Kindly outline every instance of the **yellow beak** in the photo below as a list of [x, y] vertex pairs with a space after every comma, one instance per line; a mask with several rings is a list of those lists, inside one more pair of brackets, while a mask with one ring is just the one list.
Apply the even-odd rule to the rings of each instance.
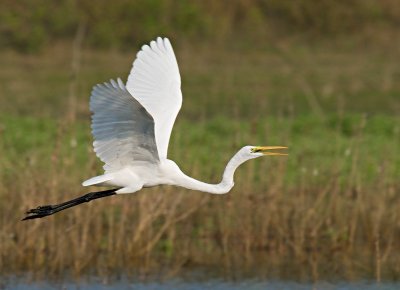
[[268, 150], [286, 149], [289, 147], [281, 146], [258, 146], [256, 147], [255, 147], [251, 150], [255, 153], [261, 153], [265, 155], [274, 156], [284, 156], [288, 155], [287, 153], [273, 152], [269, 152]]

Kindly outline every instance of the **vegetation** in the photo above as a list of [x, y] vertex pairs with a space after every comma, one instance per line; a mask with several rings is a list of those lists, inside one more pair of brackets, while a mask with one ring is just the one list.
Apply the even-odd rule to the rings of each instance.
[[[108, 277], [117, 273], [141, 276], [159, 271], [174, 276], [181, 268], [205, 267], [225, 276], [249, 275], [296, 279], [342, 278], [400, 279], [400, 183], [400, 82], [398, 22], [400, 5], [395, 0], [309, 1], [173, 1], [169, 0], [97, 2], [66, 0], [49, 3], [37, 0], [24, 3], [5, 0], [6, 9], [0, 9], [0, 80], [0, 270], [2, 274], [31, 273], [33, 277], [97, 275]], [[218, 182], [227, 159], [243, 145], [288, 145], [290, 155], [286, 158], [268, 157], [247, 163], [236, 172], [234, 189], [228, 195], [218, 196], [167, 186], [146, 189], [134, 195], [116, 196], [92, 202], [41, 220], [21, 222], [24, 211], [37, 205], [57, 203], [86, 193], [80, 182], [101, 172], [101, 164], [92, 151], [88, 102], [91, 87], [96, 83], [120, 76], [125, 79], [138, 47], [160, 33], [172, 39], [181, 71], [184, 103], [172, 135], [169, 154], [189, 176], [211, 182]]]
[[[143, 39], [150, 39], [161, 34], [187, 41], [212, 41], [214, 45], [230, 39], [234, 45], [239, 36], [253, 42], [263, 40], [273, 41], [283, 35], [295, 35], [300, 32], [317, 39], [326, 38], [331, 40], [338, 36], [352, 34], [355, 38], [361, 34], [371, 41], [381, 38], [392, 38], [390, 33], [376, 33], [386, 29], [390, 31], [397, 31], [400, 17], [400, 6], [396, 0], [342, 0], [338, 1], [322, 0], [317, 2], [304, 0], [291, 1], [269, 0], [176, 1], [168, 0], [119, 0], [112, 3], [105, 1], [97, 1], [95, 6], [91, 0], [65, 0], [49, 2], [45, 0], [21, 1], [2, 0], [0, 12], [0, 47], [6, 47], [28, 52], [37, 51], [46, 46], [50, 46], [56, 40], [71, 39], [77, 31], [84, 30], [88, 44], [95, 48], [103, 47], [131, 48]], [[240, 46], [246, 42], [241, 41]]]
[[292, 278], [337, 276], [352, 279], [360, 276], [399, 279], [400, 267], [398, 253], [400, 237], [399, 219], [400, 127], [398, 95], [400, 91], [398, 60], [398, 55], [390, 52], [382, 55], [373, 50], [332, 52], [323, 48], [303, 46], [299, 51], [272, 48], [244, 53], [240, 50], [208, 52], [207, 48], [186, 46], [177, 49], [183, 80], [184, 104], [173, 134], [169, 155], [190, 175], [211, 182], [218, 182], [225, 163], [238, 148], [246, 144], [289, 145], [289, 158], [266, 158], [245, 164], [236, 175], [236, 186], [229, 195], [217, 196], [167, 186], [144, 190], [138, 194], [112, 197], [81, 206], [42, 220], [20, 223], [24, 211], [36, 205], [59, 202], [82, 194], [81, 181], [102, 171], [101, 165], [92, 151], [89, 122], [88, 97], [92, 85], [107, 78], [127, 75], [133, 54], [82, 50], [78, 66], [70, 66], [74, 61], [69, 46], [60, 45], [35, 56], [23, 56], [10, 51], [2, 54], [0, 138], [0, 228], [0, 268], [3, 273], [31, 272], [37, 277], [50, 274], [65, 275], [65, 271], [72, 275], [93, 274], [106, 276], [116, 271], [128, 274], [145, 274], [156, 269], [167, 269], [170, 276], [183, 267], [223, 265], [223, 274], [230, 276], [239, 267], [254, 274], [265, 269], [271, 275], [284, 277], [288, 268]]
[[[249, 141], [255, 144], [264, 144], [267, 135], [271, 144], [281, 143], [290, 145], [290, 158], [267, 158], [246, 164], [237, 174], [235, 188], [230, 194], [222, 197], [170, 187], [147, 189], [136, 195], [120, 196], [94, 202], [40, 221], [19, 222], [25, 209], [46, 202], [53, 203], [67, 199], [83, 192], [79, 185], [82, 180], [99, 172], [94, 154], [90, 154], [89, 134], [86, 123], [78, 122], [62, 130], [54, 119], [2, 118], [1, 122], [7, 125], [2, 138], [7, 155], [2, 161], [2, 180], [3, 184], [1, 210], [3, 234], [1, 242], [2, 270], [15, 272], [36, 270], [36, 274], [63, 273], [66, 268], [76, 275], [87, 273], [103, 274], [116, 271], [149, 271], [161, 266], [155, 259], [170, 263], [175, 270], [183, 264], [190, 265], [220, 264], [222, 260], [226, 269], [231, 271], [245, 261], [250, 269], [255, 262], [268, 268], [285, 260], [285, 256], [295, 255], [298, 263], [316, 263], [313, 275], [323, 275], [318, 268], [326, 269], [324, 255], [337, 255], [338, 259], [331, 267], [340, 275], [347, 275], [340, 263], [348, 263], [351, 258], [373, 259], [365, 269], [353, 263], [346, 267], [359, 275], [375, 275], [377, 245], [385, 277], [398, 278], [399, 215], [398, 178], [400, 170], [398, 118], [378, 116], [367, 119], [350, 115], [342, 118], [332, 117], [326, 122], [321, 122], [318, 118], [306, 117], [289, 120], [281, 118], [263, 118], [253, 130], [251, 123], [222, 118], [199, 122], [178, 122], [171, 154], [186, 171], [201, 179], [217, 181], [225, 163], [235, 149]], [[377, 138], [376, 128], [383, 133]], [[260, 254], [266, 261], [256, 260]], [[268, 264], [270, 254], [274, 264]], [[349, 128], [354, 128], [354, 132], [349, 134]]]

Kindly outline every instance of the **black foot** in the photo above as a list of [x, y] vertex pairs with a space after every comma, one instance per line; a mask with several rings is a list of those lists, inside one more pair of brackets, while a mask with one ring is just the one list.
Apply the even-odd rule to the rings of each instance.
[[21, 220], [27, 220], [31, 219], [42, 218], [53, 214], [71, 207], [78, 205], [82, 203], [90, 202], [92, 200], [109, 196], [116, 194], [116, 190], [121, 188], [112, 189], [103, 191], [95, 192], [91, 192], [75, 199], [62, 203], [54, 205], [47, 205], [36, 207], [38, 208], [31, 209], [26, 212], [27, 216]]
[[46, 216], [51, 215], [60, 210], [56, 210], [56, 207], [51, 205], [46, 205], [44, 206], [40, 206], [34, 209], [31, 209], [26, 212], [27, 216], [23, 219], [21, 220], [26, 220], [30, 219], [41, 218]]

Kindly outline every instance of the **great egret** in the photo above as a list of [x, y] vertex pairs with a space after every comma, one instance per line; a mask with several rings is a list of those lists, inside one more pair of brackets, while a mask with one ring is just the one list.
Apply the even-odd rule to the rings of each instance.
[[221, 182], [217, 184], [210, 184], [202, 182], [185, 175], [174, 161], [167, 159], [167, 153], [170, 136], [173, 125], [182, 103], [181, 82], [177, 61], [169, 39], [159, 37], [148, 45], [144, 45], [138, 53], [125, 86], [119, 79], [94, 86], [90, 99], [90, 108], [93, 113], [92, 118], [92, 132], [95, 140], [93, 144], [96, 154], [104, 163], [104, 174], [89, 179], [83, 182], [83, 186], [113, 186], [118, 188], [102, 191], [92, 192], [72, 200], [59, 204], [42, 206], [29, 210], [24, 220], [44, 217], [76, 205], [96, 199], [116, 194], [131, 193], [137, 192], [144, 187], [150, 187], [163, 184], [180, 186], [190, 189], [216, 194], [223, 194], [229, 192], [234, 184], [233, 176], [237, 167], [248, 160], [265, 155], [288, 155], [280, 152], [268, 152], [271, 150], [288, 148], [281, 146], [244, 146], [233, 156], [226, 166]]

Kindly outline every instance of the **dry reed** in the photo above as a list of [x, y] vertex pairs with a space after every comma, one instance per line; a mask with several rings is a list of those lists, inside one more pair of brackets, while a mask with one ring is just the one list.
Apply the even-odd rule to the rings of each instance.
[[[302, 279], [317, 279], [330, 275], [353, 279], [361, 276], [374, 277], [379, 281], [388, 278], [398, 279], [400, 271], [399, 188], [392, 162], [383, 152], [398, 152], [399, 140], [380, 145], [382, 151], [376, 151], [367, 132], [369, 118], [363, 117], [346, 128], [346, 114], [339, 105], [337, 122], [331, 135], [322, 135], [326, 140], [319, 140], [322, 130], [316, 133], [310, 129], [315, 125], [330, 121], [324, 109], [329, 98], [313, 97], [313, 92], [339, 90], [333, 84], [341, 71], [334, 67], [330, 71], [334, 76], [321, 88], [318, 82], [307, 82], [308, 77], [297, 78], [298, 90], [312, 99], [304, 99], [320, 117], [314, 124], [297, 116], [287, 104], [281, 104], [274, 123], [261, 116], [270, 104], [276, 107], [272, 94], [262, 99], [260, 90], [240, 92], [261, 78], [256, 72], [251, 78], [239, 80], [230, 68], [218, 70], [219, 64], [215, 56], [203, 56], [210, 59], [210, 66], [205, 66], [201, 60], [194, 60], [194, 79], [184, 79], [194, 103], [187, 99], [171, 145], [171, 154], [189, 174], [202, 179], [217, 181], [224, 162], [242, 142], [264, 142], [264, 136], [271, 136], [268, 144], [283, 144], [293, 148], [288, 159], [267, 159], [247, 163], [236, 173], [236, 186], [229, 195], [215, 196], [168, 186], [143, 190], [138, 194], [117, 196], [95, 201], [42, 220], [19, 222], [23, 212], [33, 206], [45, 203], [56, 203], [82, 193], [79, 181], [99, 173], [99, 164], [91, 150], [88, 123], [87, 98], [77, 99], [76, 118], [69, 119], [66, 113], [54, 121], [56, 127], [44, 127], [43, 132], [50, 132], [35, 149], [25, 148], [18, 154], [14, 152], [24, 136], [20, 136], [11, 142], [7, 134], [12, 122], [4, 124], [2, 151], [10, 157], [1, 159], [0, 218], [0, 269], [3, 274], [29, 272], [35, 277], [93, 274], [107, 277], [116, 273], [145, 276], [155, 271], [163, 270], [172, 275], [181, 269], [200, 266], [219, 267], [222, 274], [228, 276], [251, 272], [261, 277], [272, 275]], [[300, 66], [308, 76], [316, 73], [310, 66], [311, 59], [303, 58], [304, 63], [295, 65], [272, 55], [259, 66], [279, 64], [286, 77], [292, 76]], [[232, 105], [226, 111], [226, 117], [214, 122], [206, 119], [217, 111], [202, 111], [219, 103]], [[106, 54], [112, 61], [105, 66], [118, 76], [125, 58]], [[370, 154], [381, 154], [381, 161], [368, 181]], [[240, 68], [245, 75], [259, 58], [253, 55], [247, 60], [251, 64]], [[87, 83], [74, 87], [78, 94], [88, 94]], [[205, 75], [218, 71], [220, 84], [213, 82]], [[37, 116], [52, 116], [51, 112], [33, 107]], [[42, 103], [61, 112], [66, 102], [60, 100], [55, 106]], [[213, 96], [220, 94], [221, 98], [198, 98], [204, 86], [206, 94]], [[100, 58], [95, 53], [85, 56], [89, 64]], [[299, 130], [313, 142], [305, 143], [295, 131]], [[387, 80], [384, 90], [395, 88], [396, 82]], [[287, 100], [293, 100], [292, 92], [282, 89]], [[392, 69], [383, 77], [390, 79], [397, 73]], [[79, 74], [83, 79], [88, 73], [83, 66]], [[233, 98], [230, 94], [235, 88], [240, 96]], [[354, 83], [342, 90], [350, 93]], [[182, 51], [183, 59], [188, 60], [188, 52]], [[348, 66], [350, 76], [357, 68]], [[245, 111], [248, 106], [254, 109], [253, 114]], [[190, 75], [187, 63], [182, 69]], [[37, 127], [31, 139], [41, 132]], [[398, 139], [400, 133], [396, 131], [392, 136]], [[305, 121], [299, 129], [298, 120]], [[235, 59], [233, 52], [226, 58]], [[315, 149], [327, 146], [327, 151]], [[109, 75], [100, 71], [102, 78]], [[326, 60], [324, 53], [319, 61]], [[229, 117], [241, 118], [241, 122]]]

